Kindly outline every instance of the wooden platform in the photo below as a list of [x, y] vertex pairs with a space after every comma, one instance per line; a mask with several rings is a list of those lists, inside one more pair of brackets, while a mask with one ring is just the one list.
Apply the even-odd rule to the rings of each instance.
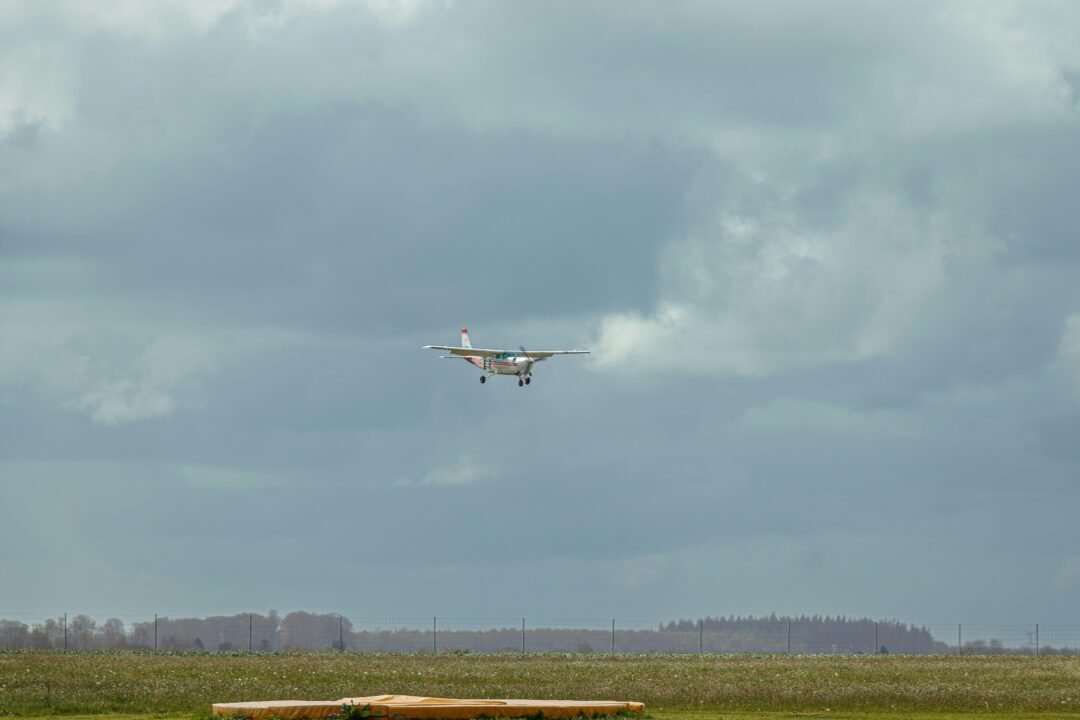
[[392, 720], [474, 720], [478, 718], [517, 718], [541, 716], [553, 720], [564, 720], [580, 716], [598, 717], [623, 713], [644, 713], [644, 704], [636, 702], [500, 699], [461, 699], [398, 695], [380, 695], [364, 697], [345, 698], [333, 701], [280, 700], [276, 701], [217, 703], [212, 706], [213, 715], [248, 718], [255, 720], [278, 718], [285, 720], [324, 718], [345, 715], [352, 707], [364, 711], [369, 718]]

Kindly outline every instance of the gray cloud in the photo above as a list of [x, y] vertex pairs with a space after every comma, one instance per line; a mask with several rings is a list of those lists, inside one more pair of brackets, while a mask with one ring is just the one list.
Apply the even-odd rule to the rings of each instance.
[[[1077, 189], [1075, 8], [1068, 4], [830, 4], [543, 5], [348, 2], [114, 4], [110, 12], [60, 3], [11, 3], [0, 12], [0, 553], [16, 579], [0, 595], [5, 607], [196, 613], [279, 606], [353, 612], [666, 616], [769, 611], [871, 614], [923, 621], [1073, 621], [1077, 455], [1069, 448], [1080, 401], [1077, 268], [1072, 199]], [[420, 344], [453, 342], [464, 323], [478, 345], [592, 348], [593, 356], [547, 362], [526, 391], [419, 351]], [[392, 588], [377, 607], [335, 607], [375, 572]], [[303, 592], [266, 580], [290, 570]], [[589, 598], [567, 592], [588, 582]]]

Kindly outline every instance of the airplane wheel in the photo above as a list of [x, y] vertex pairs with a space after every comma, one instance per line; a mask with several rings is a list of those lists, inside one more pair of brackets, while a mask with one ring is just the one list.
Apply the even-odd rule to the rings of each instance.
[[527, 384], [527, 385], [531, 383], [531, 378], [526, 378], [525, 380], [525, 384]]
[[520, 379], [519, 378], [519, 383], [518, 381], [519, 387], [523, 387], [524, 385], [524, 381]]
[[486, 383], [486, 376], [481, 376], [480, 379], [480, 383], [482, 384]]

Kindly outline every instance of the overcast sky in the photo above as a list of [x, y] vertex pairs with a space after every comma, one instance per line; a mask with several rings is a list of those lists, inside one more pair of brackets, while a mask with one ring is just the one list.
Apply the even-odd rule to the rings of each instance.
[[[921, 622], [1080, 622], [1080, 4], [1073, 2], [554, 2], [55, 2], [0, 2], [0, 614], [184, 614], [304, 609], [356, 615], [664, 619], [712, 614], [837, 613]], [[420, 344], [455, 344], [464, 324], [479, 347], [590, 348], [593, 355], [545, 362], [528, 389], [419, 349]]]

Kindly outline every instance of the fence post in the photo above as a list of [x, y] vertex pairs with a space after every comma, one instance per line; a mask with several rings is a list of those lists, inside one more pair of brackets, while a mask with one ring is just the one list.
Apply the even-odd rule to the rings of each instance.
[[526, 642], [525, 619], [523, 616], [522, 621], [521, 641], [522, 655], [526, 654]]
[[433, 654], [437, 654], [437, 616], [433, 616]]
[[68, 615], [65, 611], [64, 618], [64, 650], [68, 650], [68, 633], [67, 624], [68, 626], [67, 619]]
[[610, 651], [613, 655], [615, 651], [615, 621], [616, 620], [612, 619], [611, 630], [611, 642]]
[[155, 612], [154, 621], [154, 651], [156, 652], [158, 648], [158, 616]]
[[703, 655], [703, 619], [699, 619], [699, 655]]
[[790, 619], [787, 623], [787, 654], [790, 655], [791, 653], [791, 623]]

